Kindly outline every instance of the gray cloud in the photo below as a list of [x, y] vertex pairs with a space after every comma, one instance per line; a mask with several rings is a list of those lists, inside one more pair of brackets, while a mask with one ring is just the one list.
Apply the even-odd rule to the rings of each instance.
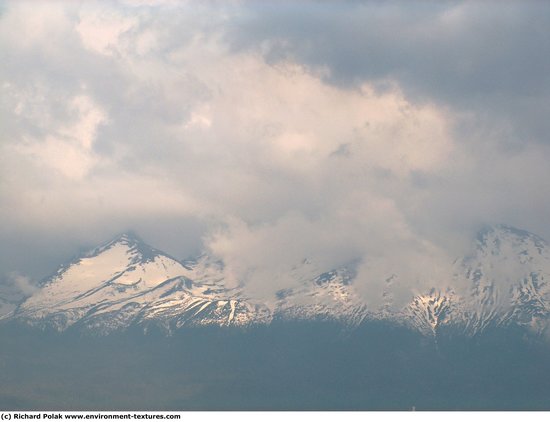
[[417, 101], [437, 101], [443, 106], [450, 106], [470, 115], [476, 128], [480, 125], [510, 125], [512, 139], [519, 143], [531, 140], [547, 142], [549, 128], [546, 116], [550, 110], [549, 96], [550, 45], [547, 28], [550, 24], [550, 5], [540, 1], [514, 2], [386, 2], [366, 1], [362, 2], [279, 2], [275, 5], [255, 1], [239, 21], [238, 30], [229, 33], [232, 44], [237, 50], [252, 50], [260, 52], [268, 61], [295, 60], [312, 67], [329, 69], [325, 80], [340, 86], [354, 87], [366, 80], [376, 80], [382, 88], [387, 80], [398, 80], [407, 95]]
[[0, 265], [5, 274], [15, 271], [38, 280], [83, 247], [92, 246], [130, 228], [152, 244], [182, 258], [205, 247], [226, 261], [233, 274], [255, 291], [273, 294], [275, 276], [307, 257], [317, 262], [321, 270], [361, 258], [361, 282], [365, 293], [378, 290], [387, 277], [397, 272], [403, 288], [395, 295], [403, 298], [446, 277], [439, 270], [466, 250], [471, 234], [484, 223], [505, 222], [550, 237], [546, 217], [550, 210], [547, 186], [550, 175], [546, 137], [548, 101], [548, 29], [545, 3], [490, 3], [266, 2], [190, 4], [175, 2], [152, 5], [141, 2], [76, 4], [8, 2], [0, 18], [0, 48], [8, 59], [0, 71], [0, 151]]

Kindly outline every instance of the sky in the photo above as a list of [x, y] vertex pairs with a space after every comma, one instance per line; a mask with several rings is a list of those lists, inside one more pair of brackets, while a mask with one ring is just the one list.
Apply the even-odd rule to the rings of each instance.
[[550, 239], [550, 165], [550, 3], [538, 1], [387, 2], [371, 1], [255, 1], [0, 1], [0, 283], [27, 291], [69, 258], [126, 230], [134, 230], [147, 242], [181, 259], [205, 250], [223, 260], [237, 278], [270, 296], [276, 289], [273, 276], [308, 258], [324, 271], [349, 262], [362, 262], [358, 279], [366, 292], [375, 291], [388, 276], [399, 274], [403, 296], [442, 282], [448, 264], [466, 252], [477, 230], [484, 225], [502, 223], [525, 229]]

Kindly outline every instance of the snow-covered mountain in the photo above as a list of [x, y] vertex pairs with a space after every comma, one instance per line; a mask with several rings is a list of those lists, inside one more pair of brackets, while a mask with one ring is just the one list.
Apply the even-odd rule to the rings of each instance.
[[220, 288], [220, 279], [215, 276], [216, 269], [200, 261], [193, 266], [186, 265], [158, 250], [147, 245], [134, 235], [124, 234], [112, 241], [89, 252], [58, 270], [56, 274], [45, 280], [39, 290], [20, 305], [10, 318], [36, 326], [53, 327], [61, 331], [74, 325], [104, 333], [138, 324], [146, 328], [152, 324], [168, 329], [185, 325], [241, 325], [263, 320], [263, 309], [240, 301], [237, 292]]
[[293, 280], [292, 287], [277, 292], [275, 301], [267, 303], [250, 296], [242, 285], [228, 285], [224, 264], [205, 254], [195, 259], [180, 261], [147, 245], [135, 235], [125, 234], [63, 266], [52, 276], [43, 281], [39, 289], [10, 313], [0, 318], [22, 322], [33, 326], [52, 327], [61, 331], [72, 326], [99, 333], [105, 333], [137, 326], [145, 330], [155, 325], [168, 332], [184, 326], [246, 326], [270, 323], [274, 320], [333, 320], [351, 328], [371, 319], [388, 319], [434, 337], [444, 327], [451, 327], [471, 336], [490, 327], [510, 324], [523, 325], [540, 332], [545, 330], [550, 320], [550, 249], [545, 241], [530, 233], [505, 226], [494, 226], [480, 232], [470, 255], [456, 261], [454, 268], [449, 270], [449, 280], [442, 280], [443, 290], [434, 288], [424, 294], [412, 297], [410, 303], [402, 309], [368, 309], [362, 297], [356, 290], [356, 264], [350, 264], [327, 272], [320, 271], [313, 262], [304, 260], [284, 276]]
[[482, 332], [488, 328], [514, 324], [528, 327], [539, 333], [547, 329], [550, 319], [550, 249], [548, 244], [541, 238], [529, 232], [502, 225], [487, 227], [478, 233], [472, 253], [462, 259], [456, 261], [450, 286], [443, 291], [432, 289], [428, 294], [415, 297], [402, 314], [417, 329], [427, 334], [436, 334], [441, 327], [450, 326], [471, 336]]
[[277, 300], [275, 308], [275, 313], [278, 318], [296, 320], [329, 320], [338, 321], [350, 326], [355, 326], [361, 323], [364, 319], [369, 317], [369, 312], [361, 297], [355, 290], [353, 282], [356, 276], [356, 262], [327, 272], [320, 272], [314, 264], [308, 260], [304, 260], [301, 264], [292, 268], [290, 276], [295, 282], [296, 288], [282, 289], [277, 292]]

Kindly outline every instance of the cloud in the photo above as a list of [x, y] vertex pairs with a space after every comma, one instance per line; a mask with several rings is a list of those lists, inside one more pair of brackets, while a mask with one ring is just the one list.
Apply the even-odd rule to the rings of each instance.
[[513, 2], [486, 1], [482, 2], [384, 2], [367, 1], [363, 2], [280, 2], [276, 5], [252, 2], [228, 36], [236, 51], [255, 51], [273, 63], [290, 59], [315, 69], [324, 69], [328, 83], [352, 88], [368, 80], [376, 81], [383, 86], [388, 79], [398, 81], [407, 96], [419, 101], [436, 101], [443, 106], [452, 107], [468, 116], [462, 125], [485, 126], [509, 126], [510, 133], [505, 141], [514, 143], [547, 142], [548, 123], [543, 117], [549, 110], [549, 88], [550, 45], [547, 41], [549, 20], [549, 5], [539, 1]]
[[[37, 161], [37, 166], [46, 166], [61, 173], [67, 178], [76, 179], [82, 179], [97, 163], [98, 159], [92, 148], [98, 126], [105, 122], [105, 116], [103, 111], [93, 104], [88, 96], [76, 96], [69, 102], [69, 109], [78, 116], [75, 121], [68, 124], [63, 124], [53, 130], [43, 139], [39, 140], [24, 136], [19, 143], [13, 146], [13, 154], [19, 153]], [[23, 114], [24, 103], [19, 103], [14, 110], [16, 115]]]
[[84, 47], [98, 53], [108, 55], [112, 55], [116, 53], [116, 46], [120, 43], [120, 39], [123, 34], [136, 26], [137, 22], [136, 18], [125, 16], [112, 9], [103, 9], [91, 8], [82, 10], [79, 17], [79, 21], [75, 29], [79, 34]]
[[66, 4], [56, 2], [35, 10], [34, 3], [10, 2], [1, 15], [0, 47], [8, 59], [0, 71], [0, 125], [0, 204], [1, 268], [41, 278], [82, 247], [92, 246], [125, 229], [134, 229], [152, 244], [182, 258], [204, 247], [224, 260], [232, 282], [246, 285], [250, 292], [269, 297], [292, 281], [279, 276], [304, 259], [313, 260], [321, 271], [352, 261], [360, 261], [358, 288], [373, 304], [379, 303], [387, 278], [396, 275], [392, 295], [399, 304], [431, 285], [446, 283], [444, 268], [467, 249], [472, 233], [483, 223], [506, 222], [550, 237], [546, 222], [550, 206], [547, 192], [549, 146], [541, 135], [548, 120], [541, 117], [548, 99], [543, 38], [547, 32], [540, 6], [506, 4], [497, 14], [492, 3], [425, 4], [335, 3], [175, 3], [149, 4], [145, 2]]
[[34, 282], [28, 277], [16, 272], [11, 272], [3, 276], [2, 284], [0, 285], [2, 293], [2, 298], [8, 298], [10, 302], [15, 303], [26, 297], [32, 295], [38, 288]]
[[33, 294], [37, 289], [37, 288], [31, 281], [28, 277], [21, 275], [17, 273], [11, 273], [11, 279], [16, 288], [25, 296], [29, 296]]

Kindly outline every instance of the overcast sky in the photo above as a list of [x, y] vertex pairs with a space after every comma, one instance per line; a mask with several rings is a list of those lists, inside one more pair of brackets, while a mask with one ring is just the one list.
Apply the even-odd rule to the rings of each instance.
[[0, 271], [6, 283], [24, 279], [26, 288], [82, 249], [99, 243], [132, 228], [149, 243], [182, 259], [204, 248], [223, 259], [239, 278], [270, 293], [276, 289], [269, 276], [309, 257], [325, 270], [360, 258], [362, 283], [370, 289], [395, 272], [411, 290], [439, 282], [439, 270], [464, 252], [475, 231], [485, 224], [506, 223], [550, 238], [550, 3], [541, 1], [411, 2], [246, 1], [174, 2], [10, 1], [0, 3]]

